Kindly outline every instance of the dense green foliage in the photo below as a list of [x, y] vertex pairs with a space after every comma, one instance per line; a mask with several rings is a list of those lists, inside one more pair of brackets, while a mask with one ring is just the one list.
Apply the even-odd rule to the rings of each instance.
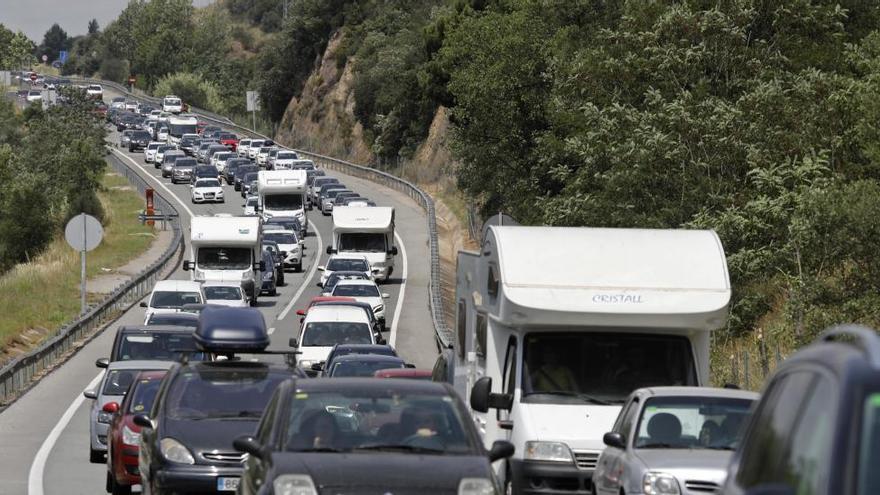
[[0, 69], [7, 70], [25, 68], [33, 64], [35, 61], [34, 55], [35, 47], [34, 43], [21, 32], [14, 32], [8, 29], [2, 24], [0, 24]]
[[69, 90], [70, 104], [50, 107], [46, 112], [33, 105], [20, 115], [16, 113], [11, 103], [5, 100], [0, 101], [0, 180], [4, 185], [0, 190], [0, 271], [37, 254], [52, 240], [70, 217], [83, 211], [102, 218], [102, 209], [96, 195], [105, 166], [104, 130], [101, 120], [93, 114], [94, 103], [86, 98], [83, 91]]

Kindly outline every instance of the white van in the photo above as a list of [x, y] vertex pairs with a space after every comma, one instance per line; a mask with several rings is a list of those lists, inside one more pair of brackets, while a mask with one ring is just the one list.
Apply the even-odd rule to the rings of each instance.
[[302, 324], [299, 340], [291, 339], [291, 345], [301, 353], [297, 359], [297, 364], [305, 370], [311, 370], [311, 365], [325, 361], [335, 344], [374, 344], [378, 343], [369, 318], [365, 311], [360, 307], [348, 306], [314, 306], [309, 309]]
[[140, 306], [146, 308], [144, 322], [145, 326], [153, 314], [175, 313], [181, 311], [184, 305], [189, 304], [205, 304], [205, 297], [200, 283], [187, 280], [163, 280], [156, 283], [150, 296], [147, 301], [141, 302]]
[[183, 109], [183, 105], [182, 100], [178, 97], [174, 95], [166, 95], [163, 100], [162, 107], [162, 111], [170, 113], [177, 114], [181, 113]]
[[333, 220], [332, 243], [327, 248], [327, 254], [353, 255], [366, 257], [373, 271], [376, 280], [387, 281], [393, 272], [394, 268], [394, 257], [399, 253], [394, 243], [394, 209], [390, 207], [371, 207], [367, 208], [351, 207], [338, 207], [333, 210], [332, 214]]
[[561, 486], [572, 493], [592, 493], [591, 478], [603, 446], [603, 435], [611, 430], [627, 394], [640, 387], [665, 385], [708, 386], [710, 331], [726, 324], [730, 286], [724, 251], [717, 235], [713, 231], [488, 226], [480, 253], [459, 252], [456, 294], [457, 306], [454, 350], [441, 357], [452, 370], [454, 385], [462, 397], [469, 397], [474, 419], [487, 447], [497, 440], [511, 440], [517, 450], [509, 462], [497, 464], [498, 475], [513, 494], [534, 493]]

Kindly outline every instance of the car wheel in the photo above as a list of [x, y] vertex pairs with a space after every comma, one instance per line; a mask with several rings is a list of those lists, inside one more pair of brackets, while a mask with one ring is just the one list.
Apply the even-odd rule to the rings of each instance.
[[109, 470], [108, 470], [106, 474], [105, 489], [106, 493], [107, 492], [112, 494], [114, 481]]
[[110, 485], [110, 489], [106, 490], [113, 495], [131, 495], [132, 489], [130, 485], [123, 485], [116, 483], [108, 471], [108, 482]]
[[91, 463], [101, 464], [105, 463], [105, 454], [103, 451], [92, 449], [90, 447], [89, 458]]
[[269, 293], [270, 296], [277, 296], [277, 285], [273, 287]]
[[252, 307], [256, 307], [257, 305], [257, 295], [255, 294], [251, 299], [248, 304]]
[[294, 271], [297, 272], [302, 272], [302, 264], [300, 263], [296, 265], [295, 264]]

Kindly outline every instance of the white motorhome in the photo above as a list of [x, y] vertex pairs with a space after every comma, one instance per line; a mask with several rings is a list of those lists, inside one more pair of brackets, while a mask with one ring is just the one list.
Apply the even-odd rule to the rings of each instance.
[[169, 144], [179, 145], [181, 138], [186, 134], [197, 134], [197, 129], [198, 120], [195, 116], [187, 115], [181, 115], [177, 116], [173, 115], [168, 117], [168, 140]]
[[276, 170], [268, 171], [262, 170], [257, 173], [259, 204], [260, 214], [264, 220], [274, 217], [296, 217], [305, 230], [307, 221], [306, 205], [307, 175], [305, 171], [283, 170]]
[[191, 272], [191, 279], [200, 282], [215, 280], [219, 281], [240, 280], [242, 286], [246, 292], [251, 305], [255, 305], [258, 298], [262, 271], [275, 269], [263, 266], [261, 249], [262, 235], [261, 221], [258, 217], [222, 214], [211, 216], [194, 216], [191, 222], [191, 260], [184, 261], [183, 269]]
[[162, 111], [177, 114], [181, 113], [183, 108], [182, 100], [178, 97], [173, 95], [168, 95], [164, 97], [162, 105]]
[[474, 420], [488, 447], [496, 440], [510, 440], [517, 449], [508, 463], [497, 465], [499, 477], [514, 494], [564, 490], [574, 493], [592, 493], [591, 478], [602, 449], [604, 433], [611, 431], [625, 398], [637, 387], [669, 385], [709, 385], [709, 332], [726, 324], [730, 286], [724, 251], [717, 235], [712, 231], [488, 226], [480, 253], [459, 252], [456, 294], [457, 306], [454, 348], [441, 357], [461, 397], [469, 397]]
[[394, 257], [399, 252], [394, 244], [394, 209], [390, 207], [372, 207], [368, 208], [346, 207], [334, 208], [332, 215], [333, 219], [332, 243], [327, 249], [327, 254], [361, 255], [367, 258], [374, 272], [376, 280], [387, 281], [393, 272], [394, 266]]

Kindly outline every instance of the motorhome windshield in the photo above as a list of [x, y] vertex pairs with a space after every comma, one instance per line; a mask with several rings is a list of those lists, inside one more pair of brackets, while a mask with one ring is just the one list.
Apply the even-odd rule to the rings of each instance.
[[251, 265], [252, 261], [250, 248], [215, 247], [203, 247], [198, 250], [197, 264], [199, 268], [210, 270], [241, 270], [248, 269]]
[[278, 194], [266, 195], [263, 200], [265, 208], [271, 210], [294, 210], [301, 209], [303, 204], [303, 199], [301, 194], [297, 193], [293, 193], [289, 194]]
[[340, 233], [338, 252], [384, 252], [387, 250], [385, 233]]
[[524, 401], [547, 403], [623, 403], [627, 396], [637, 388], [653, 386], [697, 386], [697, 378], [689, 341], [683, 337], [648, 334], [619, 333], [567, 332], [554, 333], [536, 332], [526, 335], [523, 353], [522, 386]]

